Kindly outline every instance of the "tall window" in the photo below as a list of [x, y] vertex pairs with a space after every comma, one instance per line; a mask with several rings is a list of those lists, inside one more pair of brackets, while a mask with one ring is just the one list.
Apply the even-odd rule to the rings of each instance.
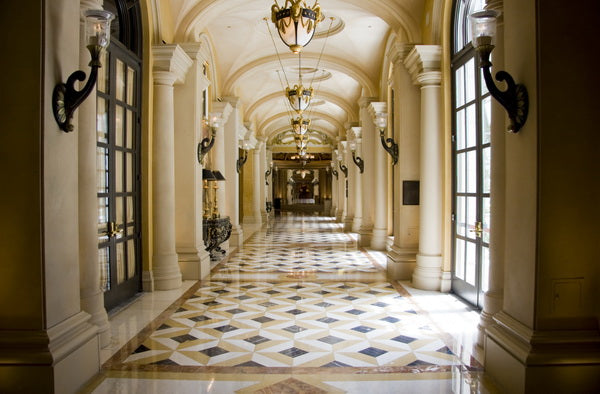
[[137, 2], [122, 0], [104, 0], [104, 7], [115, 14], [116, 18], [111, 26], [111, 43], [108, 50], [104, 52], [102, 62], [103, 67], [99, 69], [97, 88], [97, 193], [99, 205], [98, 222], [99, 261], [101, 268], [101, 286], [104, 292], [105, 306], [109, 310], [129, 299], [141, 289], [141, 251], [140, 166], [141, 50], [139, 23], [139, 6]]
[[452, 288], [454, 292], [475, 306], [482, 307], [482, 297], [488, 286], [490, 219], [490, 123], [491, 97], [485, 86], [473, 47], [470, 43], [470, 28], [467, 15], [484, 8], [484, 0], [457, 0], [455, 6], [453, 32], [452, 79], [453, 93], [453, 215], [453, 257]]

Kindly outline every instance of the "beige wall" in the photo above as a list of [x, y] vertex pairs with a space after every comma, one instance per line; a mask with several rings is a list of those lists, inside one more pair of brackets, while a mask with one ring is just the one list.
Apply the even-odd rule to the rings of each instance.
[[600, 145], [597, 89], [600, 85], [600, 76], [597, 63], [588, 56], [598, 51], [598, 28], [595, 20], [600, 13], [600, 6], [597, 1], [588, 0], [577, 4], [585, 15], [565, 19], [572, 10], [572, 5], [558, 0], [546, 0], [538, 5], [538, 103], [539, 118], [538, 133], [538, 233], [537, 237], [538, 283], [536, 294], [537, 328], [597, 328], [598, 309], [600, 302], [600, 239], [598, 227], [600, 220]]

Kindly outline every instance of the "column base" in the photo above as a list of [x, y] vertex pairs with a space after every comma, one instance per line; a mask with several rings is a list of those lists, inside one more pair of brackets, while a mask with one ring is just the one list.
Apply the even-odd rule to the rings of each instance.
[[344, 227], [344, 232], [350, 232], [352, 231], [353, 221], [353, 217], [346, 217], [343, 219]]
[[338, 210], [336, 213], [335, 217], [337, 222], [342, 223], [343, 219], [343, 212], [342, 210]]
[[154, 290], [154, 282], [153, 273], [150, 269], [150, 271], [142, 271], [142, 288], [144, 292], [153, 292]]
[[415, 288], [423, 290], [441, 291], [441, 277], [442, 255], [427, 255], [417, 254], [416, 259], [416, 265], [412, 280], [412, 284]]
[[182, 283], [182, 279], [181, 272], [179, 267], [177, 254], [171, 254], [167, 255], [153, 255], [153, 265], [154, 287], [157, 290], [168, 290], [180, 288]]
[[387, 246], [388, 237], [387, 236], [387, 229], [380, 229], [374, 228], [372, 232], [371, 244], [370, 245], [371, 249], [376, 250], [386, 250]]
[[48, 392], [65, 393], [78, 392], [86, 382], [100, 371], [100, 364], [99, 345], [96, 326], [89, 323], [90, 315], [81, 311], [76, 314], [47, 330], [6, 330], [0, 334], [0, 392]]
[[485, 343], [486, 333], [487, 329], [496, 324], [492, 317], [502, 309], [503, 301], [503, 291], [488, 291], [484, 293], [482, 313], [480, 315], [480, 320], [478, 324], [477, 345], [483, 347]]
[[486, 371], [498, 384], [503, 392], [518, 393], [541, 392], [596, 392], [600, 384], [600, 333], [596, 330], [535, 331], [524, 325], [501, 310], [494, 317], [496, 324], [488, 329], [485, 344]]
[[110, 325], [105, 307], [104, 306], [104, 299], [102, 291], [98, 291], [97, 293], [81, 298], [81, 306], [82, 310], [90, 314], [91, 317], [89, 322], [98, 327], [98, 336], [100, 347], [103, 348], [107, 347], [110, 343], [111, 339]]
[[416, 264], [416, 255], [418, 251], [415, 249], [403, 249], [393, 244], [387, 255], [387, 278], [391, 280], [410, 280], [414, 272]]
[[178, 250], [179, 265], [182, 277], [182, 280], [201, 280], [210, 274], [210, 255], [205, 250], [201, 250], [194, 253], [180, 253]]
[[362, 217], [356, 217], [356, 215], [353, 219], [351, 232], [357, 233], [359, 232], [362, 225]]
[[450, 271], [442, 271], [441, 275], [440, 292], [445, 293], [449, 293], [451, 290], [452, 280], [452, 276]]
[[236, 248], [240, 248], [243, 244], [244, 238], [243, 231], [242, 227], [238, 224], [239, 225], [233, 225], [232, 228], [231, 235], [229, 239], [229, 242], [232, 247]]
[[370, 247], [373, 235], [372, 232], [373, 227], [370, 225], [361, 225], [361, 226], [358, 232], [358, 245], [362, 247]]

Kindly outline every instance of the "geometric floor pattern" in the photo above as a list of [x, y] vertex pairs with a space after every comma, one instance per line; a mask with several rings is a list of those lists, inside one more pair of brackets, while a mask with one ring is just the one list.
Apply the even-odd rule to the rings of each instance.
[[203, 366], [304, 367], [356, 367], [452, 365], [455, 357], [442, 340], [440, 334], [431, 327], [427, 318], [417, 313], [409, 300], [401, 295], [388, 283], [260, 283], [226, 283], [212, 282], [201, 287], [168, 319], [126, 359], [124, 363], [143, 364]]
[[91, 385], [90, 392], [99, 393], [122, 391], [121, 387], [145, 387], [153, 392], [177, 391], [182, 392], [297, 393], [400, 392], [441, 392], [464, 392], [471, 391], [482, 375], [481, 365], [462, 348], [453, 349], [456, 344], [447, 333], [442, 332], [401, 284], [387, 281], [384, 269], [370, 253], [358, 247], [355, 239], [343, 232], [341, 225], [329, 217], [305, 216], [279, 216], [246, 241], [241, 248], [228, 256], [213, 269], [209, 279], [198, 282], [118, 351], [103, 366], [104, 377]]

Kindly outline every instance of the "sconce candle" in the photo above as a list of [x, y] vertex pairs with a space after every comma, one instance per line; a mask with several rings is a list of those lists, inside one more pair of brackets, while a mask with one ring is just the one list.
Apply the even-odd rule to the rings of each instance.
[[527, 90], [524, 85], [515, 83], [511, 75], [505, 71], [496, 72], [495, 79], [500, 82], [505, 81], [507, 85], [507, 89], [503, 92], [497, 88], [492, 78], [490, 69], [492, 65], [490, 59], [490, 55], [495, 46], [496, 26], [496, 21], [500, 13], [493, 10], [487, 10], [483, 11], [478, 11], [468, 16], [471, 23], [472, 44], [479, 56], [479, 64], [482, 69], [486, 86], [491, 95], [507, 110], [510, 121], [508, 131], [512, 133], [517, 133], [522, 127], [527, 119], [528, 111], [528, 95]]
[[383, 147], [386, 151], [392, 158], [392, 165], [397, 164], [399, 151], [398, 145], [393, 138], [385, 138], [385, 130], [387, 126], [387, 118], [388, 114], [384, 112], [379, 112], [375, 114], [375, 118], [374, 123], [379, 129], [380, 140]]
[[84, 81], [86, 77], [86, 73], [80, 70], [76, 71], [69, 76], [66, 83], [60, 83], [56, 85], [53, 91], [52, 101], [53, 113], [58, 125], [60, 129], [66, 132], [72, 131], [74, 127], [71, 123], [74, 112], [77, 108], [89, 95], [92, 91], [96, 83], [97, 77], [97, 69], [101, 67], [100, 54], [110, 43], [110, 25], [115, 16], [111, 12], [102, 10], [88, 10], [85, 14], [86, 19], [85, 24], [85, 33], [88, 51], [90, 52], [91, 60], [89, 64], [91, 71], [88, 80], [83, 88], [79, 91], [75, 90], [75, 85], [76, 81]]

